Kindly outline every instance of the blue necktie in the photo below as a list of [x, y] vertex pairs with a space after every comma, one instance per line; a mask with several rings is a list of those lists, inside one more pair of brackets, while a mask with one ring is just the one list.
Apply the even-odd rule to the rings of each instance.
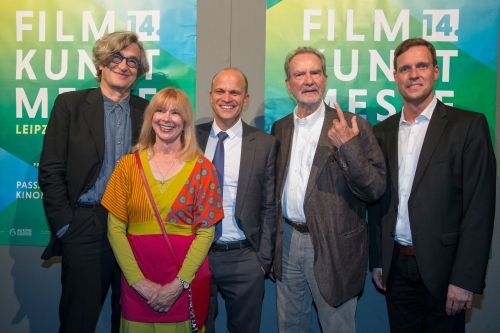
[[[216, 169], [218, 177], [219, 184], [220, 184], [221, 193], [223, 193], [224, 171], [224, 155], [225, 155], [223, 142], [229, 135], [225, 132], [222, 131], [218, 133], [218, 140], [217, 145], [215, 150], [215, 154], [212, 162]], [[214, 237], [214, 242], [220, 238], [222, 234], [222, 221], [216, 224], [215, 236]]]

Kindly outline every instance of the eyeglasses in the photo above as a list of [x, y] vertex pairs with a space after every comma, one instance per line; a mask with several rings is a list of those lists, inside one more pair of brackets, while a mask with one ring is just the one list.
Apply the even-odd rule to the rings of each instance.
[[120, 64], [123, 60], [124, 58], [126, 61], [126, 63], [129, 68], [138, 68], [141, 64], [141, 62], [137, 59], [133, 57], [125, 57], [119, 53], [115, 53], [110, 57], [110, 61], [115, 64]]

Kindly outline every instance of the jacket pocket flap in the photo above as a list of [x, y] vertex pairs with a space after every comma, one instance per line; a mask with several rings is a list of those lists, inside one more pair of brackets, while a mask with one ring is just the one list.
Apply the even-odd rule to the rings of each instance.
[[358, 234], [364, 230], [365, 226], [363, 225], [358, 228], [342, 234], [343, 237], [348, 237]]
[[440, 155], [430, 159], [428, 165], [431, 165], [440, 163], [449, 161], [455, 158], [456, 155], [455, 154], [451, 155], [443, 156]]
[[459, 232], [453, 232], [451, 233], [441, 234], [442, 241], [444, 245], [449, 245], [456, 244], [458, 241], [459, 236]]

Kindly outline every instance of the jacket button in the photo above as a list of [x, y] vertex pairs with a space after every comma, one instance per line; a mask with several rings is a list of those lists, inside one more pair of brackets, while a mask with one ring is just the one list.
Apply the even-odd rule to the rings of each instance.
[[390, 235], [393, 239], [394, 237], [394, 233], [392, 232], [390, 232]]

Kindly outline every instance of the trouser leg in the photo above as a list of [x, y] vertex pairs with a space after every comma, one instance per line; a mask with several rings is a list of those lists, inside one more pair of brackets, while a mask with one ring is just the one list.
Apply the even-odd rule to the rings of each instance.
[[59, 310], [61, 324], [60, 332], [76, 333], [81, 332], [94, 332], [99, 318], [100, 312], [117, 265], [107, 238], [107, 211], [101, 207], [94, 208], [76, 208], [74, 218], [70, 226], [61, 239], [62, 245], [62, 292]]

